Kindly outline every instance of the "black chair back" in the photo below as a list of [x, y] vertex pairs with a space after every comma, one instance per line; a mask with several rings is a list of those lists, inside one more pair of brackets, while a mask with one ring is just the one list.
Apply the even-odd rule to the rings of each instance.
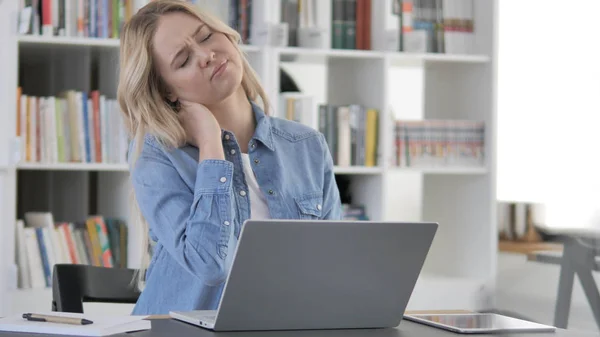
[[118, 303], [136, 303], [140, 294], [133, 280], [135, 270], [131, 269], [99, 267], [95, 266], [71, 264], [55, 264], [53, 272], [53, 277], [52, 294], [53, 298], [52, 305], [52, 311], [64, 312], [83, 313], [83, 302], [89, 302]]

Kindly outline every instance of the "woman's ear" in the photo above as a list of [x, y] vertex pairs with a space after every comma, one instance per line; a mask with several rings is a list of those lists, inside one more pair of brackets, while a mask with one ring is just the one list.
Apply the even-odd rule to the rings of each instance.
[[167, 94], [165, 98], [165, 101], [176, 111], [178, 111], [180, 106], [177, 96], [173, 94], [170, 90], [167, 90]]
[[171, 103], [174, 103], [178, 101], [178, 99], [176, 95], [169, 90], [167, 89], [166, 95], [166, 99]]
[[178, 112], [180, 109], [180, 104], [179, 100], [172, 101], [171, 98], [167, 98], [166, 100], [170, 107], [176, 112]]

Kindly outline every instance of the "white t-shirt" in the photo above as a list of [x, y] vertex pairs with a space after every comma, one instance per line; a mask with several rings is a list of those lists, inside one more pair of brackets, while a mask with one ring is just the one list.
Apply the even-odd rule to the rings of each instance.
[[242, 153], [241, 156], [242, 156], [243, 166], [246, 179], [246, 183], [248, 187], [248, 194], [250, 199], [251, 215], [251, 219], [270, 219], [270, 214], [266, 200], [259, 186], [251, 166], [251, 162], [248, 154]]

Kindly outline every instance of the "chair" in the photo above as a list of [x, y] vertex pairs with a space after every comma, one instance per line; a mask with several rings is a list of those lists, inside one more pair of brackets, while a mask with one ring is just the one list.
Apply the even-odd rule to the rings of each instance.
[[572, 197], [573, 201], [561, 200], [556, 204], [546, 204], [546, 212], [545, 221], [536, 225], [541, 230], [555, 237], [564, 244], [562, 255], [555, 252], [539, 252], [528, 255], [528, 260], [560, 266], [559, 282], [557, 292], [554, 315], [554, 325], [559, 328], [567, 329], [568, 323], [575, 275], [579, 278], [582, 288], [587, 299], [598, 328], [600, 329], [600, 292], [593, 276], [594, 272], [600, 271], [600, 209], [595, 205], [596, 199], [584, 200]]
[[113, 268], [109, 268], [85, 265], [69, 264], [55, 264], [53, 272], [52, 299], [52, 311], [64, 312], [83, 313], [83, 302], [123, 303], [127, 303], [131, 304], [136, 303], [140, 294], [133, 281], [135, 270], [131, 269]]
[[564, 238], [560, 239], [564, 243], [563, 253], [542, 251], [529, 254], [527, 260], [556, 265], [560, 266], [560, 273], [556, 304], [555, 303], [554, 325], [557, 327], [567, 329], [568, 323], [574, 282], [575, 276], [578, 276], [580, 282], [591, 309], [598, 328], [600, 329], [600, 293], [593, 277], [593, 272], [600, 272], [600, 247], [597, 243], [597, 239], [587, 237], [570, 233], [566, 233]]

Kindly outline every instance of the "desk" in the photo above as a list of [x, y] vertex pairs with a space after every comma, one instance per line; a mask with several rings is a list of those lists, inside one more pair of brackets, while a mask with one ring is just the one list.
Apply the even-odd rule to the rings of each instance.
[[[150, 330], [126, 334], [112, 335], [116, 337], [186, 337], [190, 336], [197, 337], [456, 337], [462, 335], [447, 331], [404, 320], [401, 323], [398, 328], [382, 329], [325, 330], [300, 331], [240, 332], [214, 332], [185, 323], [170, 319], [152, 319], [152, 329]], [[555, 333], [523, 333], [505, 334], [501, 335], [515, 337], [521, 336], [528, 337], [589, 337], [593, 336], [597, 337], [597, 333], [564, 330], [559, 328]], [[0, 337], [23, 337], [27, 334], [11, 333], [0, 333]], [[478, 336], [499, 336], [497, 335], [480, 335]], [[37, 335], [41, 337], [45, 335]]]
[[498, 248], [500, 252], [504, 252], [522, 254], [529, 254], [542, 251], [553, 251], [562, 252], [563, 248], [563, 245], [558, 243], [542, 242], [528, 242], [510, 241], [500, 240], [498, 243]]

